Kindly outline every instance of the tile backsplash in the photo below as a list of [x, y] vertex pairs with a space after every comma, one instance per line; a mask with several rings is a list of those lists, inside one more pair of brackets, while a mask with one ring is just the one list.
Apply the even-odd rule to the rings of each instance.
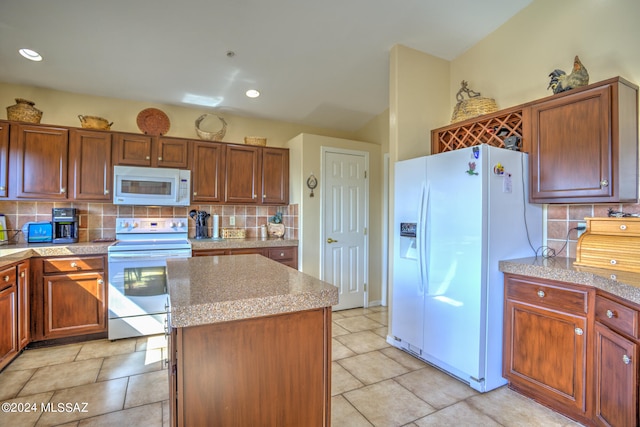
[[577, 230], [572, 230], [577, 226], [579, 222], [584, 222], [584, 217], [607, 217], [609, 209], [634, 214], [640, 214], [640, 204], [599, 204], [595, 205], [548, 205], [547, 214], [547, 247], [556, 251], [556, 256], [576, 258], [577, 236]]
[[[78, 209], [79, 215], [79, 242], [89, 242], [95, 239], [115, 237], [115, 226], [117, 217], [188, 217], [189, 227], [189, 237], [195, 237], [195, 222], [189, 218], [189, 211], [193, 209], [206, 211], [212, 215], [216, 214], [220, 216], [219, 223], [220, 227], [231, 228], [244, 228], [248, 237], [258, 237], [260, 226], [267, 223], [267, 220], [278, 212], [282, 212], [282, 221], [285, 226], [285, 238], [292, 239], [298, 239], [298, 205], [280, 206], [201, 205], [194, 205], [187, 207], [155, 207], [115, 205], [108, 203], [0, 201], [0, 212], [6, 216], [7, 229], [16, 231], [8, 233], [10, 237], [14, 236], [12, 243], [24, 243], [25, 239], [20, 230], [25, 223], [33, 221], [51, 221], [52, 207], [74, 207]], [[208, 218], [209, 236], [212, 236], [212, 228], [213, 218]], [[230, 226], [230, 220], [233, 215], [235, 222], [235, 226]]]

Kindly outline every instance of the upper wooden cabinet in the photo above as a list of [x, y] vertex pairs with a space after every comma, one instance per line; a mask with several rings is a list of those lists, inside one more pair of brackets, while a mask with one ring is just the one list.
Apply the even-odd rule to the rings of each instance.
[[0, 197], [7, 197], [8, 193], [8, 177], [9, 155], [9, 123], [0, 121]]
[[226, 148], [225, 175], [225, 202], [237, 204], [258, 204], [261, 199], [260, 196], [261, 192], [262, 152], [260, 148], [255, 146], [229, 145]]
[[147, 135], [117, 133], [115, 136], [117, 143], [117, 149], [116, 164], [121, 165], [156, 167], [188, 168], [188, 147], [187, 140], [159, 136], [159, 137]]
[[620, 78], [614, 78], [548, 98], [532, 104], [524, 110], [525, 136], [529, 136], [526, 145], [530, 151], [530, 200], [535, 203], [588, 203], [611, 202], [636, 202], [638, 197], [638, 87]]
[[15, 181], [15, 198], [55, 200], [66, 199], [68, 190], [67, 185], [68, 168], [69, 130], [65, 128], [19, 124], [11, 127], [11, 155], [15, 161], [11, 163], [15, 170], [11, 174]]
[[72, 129], [70, 135], [69, 161], [70, 167], [69, 173], [70, 197], [77, 200], [100, 201], [110, 201], [112, 197], [112, 155], [113, 149], [112, 134], [107, 132], [76, 129]]
[[262, 152], [262, 198], [261, 200], [263, 204], [288, 204], [289, 200], [289, 150], [276, 148], [264, 148]]
[[192, 184], [192, 202], [221, 202], [225, 199], [223, 193], [224, 187], [225, 149], [224, 143], [208, 142], [201, 142], [193, 141], [192, 146], [191, 176]]

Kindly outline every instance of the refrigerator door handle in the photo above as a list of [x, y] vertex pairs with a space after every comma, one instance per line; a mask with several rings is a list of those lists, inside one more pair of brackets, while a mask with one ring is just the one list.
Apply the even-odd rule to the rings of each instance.
[[420, 292], [424, 292], [427, 281], [427, 271], [426, 262], [427, 258], [426, 247], [427, 249], [426, 240], [426, 223], [429, 198], [429, 189], [426, 183], [422, 184], [421, 194], [419, 206], [417, 230], [416, 237], [416, 241], [418, 253], [418, 262], [420, 278]]

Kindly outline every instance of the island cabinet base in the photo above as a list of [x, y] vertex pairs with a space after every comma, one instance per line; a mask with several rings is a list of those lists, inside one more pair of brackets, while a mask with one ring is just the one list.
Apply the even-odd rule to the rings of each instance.
[[170, 336], [170, 388], [171, 422], [173, 426], [330, 426], [331, 374], [331, 307], [323, 308], [241, 320], [172, 329]]

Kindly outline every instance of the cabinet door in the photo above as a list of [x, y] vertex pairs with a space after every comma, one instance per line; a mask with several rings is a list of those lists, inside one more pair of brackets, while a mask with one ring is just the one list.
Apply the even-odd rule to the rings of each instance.
[[29, 262], [23, 262], [17, 265], [17, 283], [18, 305], [17, 309], [18, 319], [18, 349], [21, 350], [30, 342], [30, 324], [29, 301]]
[[191, 165], [192, 177], [192, 202], [221, 202], [225, 199], [222, 194], [223, 187], [225, 158], [225, 147], [223, 144], [210, 142], [194, 142], [192, 150], [192, 160]]
[[225, 173], [226, 179], [225, 202], [237, 204], [257, 204], [261, 198], [257, 197], [261, 190], [260, 186], [261, 166], [261, 153], [259, 147], [243, 146], [235, 146], [229, 145], [226, 149], [226, 162]]
[[8, 193], [8, 178], [9, 146], [9, 124], [5, 122], [0, 122], [0, 197], [7, 197]]
[[16, 159], [16, 197], [21, 198], [48, 199], [67, 199], [68, 154], [69, 142], [68, 129], [41, 126], [23, 125], [17, 125], [16, 149], [15, 153]]
[[587, 322], [586, 317], [572, 315], [553, 310], [549, 310], [507, 299], [505, 315], [505, 335], [504, 374], [513, 386], [532, 391], [537, 397], [553, 408], [559, 405], [578, 415], [584, 415], [586, 411], [586, 344]]
[[271, 148], [264, 148], [262, 151], [262, 196], [261, 200], [263, 204], [288, 204], [289, 200], [289, 150], [285, 149]]
[[157, 154], [156, 156], [157, 166], [162, 167], [180, 168], [185, 169], [189, 167], [188, 148], [187, 140], [159, 137], [157, 141]]
[[70, 136], [70, 174], [71, 196], [77, 200], [110, 201], [112, 197], [111, 193], [112, 183], [112, 134], [108, 132], [92, 131], [73, 129]]
[[11, 267], [0, 272], [0, 369], [10, 362], [18, 352], [17, 325], [17, 292], [15, 278], [15, 267]]
[[117, 134], [116, 138], [117, 142], [117, 149], [116, 164], [121, 165], [144, 166], [151, 166], [152, 162], [152, 145], [153, 137], [145, 135], [123, 134]]
[[611, 96], [611, 86], [607, 85], [590, 90], [540, 103], [531, 107], [531, 119], [532, 131], [530, 160], [531, 164], [531, 199], [535, 202], [561, 202], [576, 199], [583, 201], [587, 200], [605, 202], [613, 199], [613, 172]]
[[102, 272], [91, 272], [87, 273], [52, 275], [44, 276], [43, 280], [44, 296], [44, 335], [46, 339], [102, 332], [106, 332], [106, 318], [105, 284]]
[[638, 365], [637, 361], [638, 345], [626, 339], [598, 322], [595, 323], [595, 343], [596, 347], [595, 356], [596, 369], [595, 388], [595, 417], [598, 424], [605, 426], [629, 426], [638, 425], [637, 401], [638, 397]]

